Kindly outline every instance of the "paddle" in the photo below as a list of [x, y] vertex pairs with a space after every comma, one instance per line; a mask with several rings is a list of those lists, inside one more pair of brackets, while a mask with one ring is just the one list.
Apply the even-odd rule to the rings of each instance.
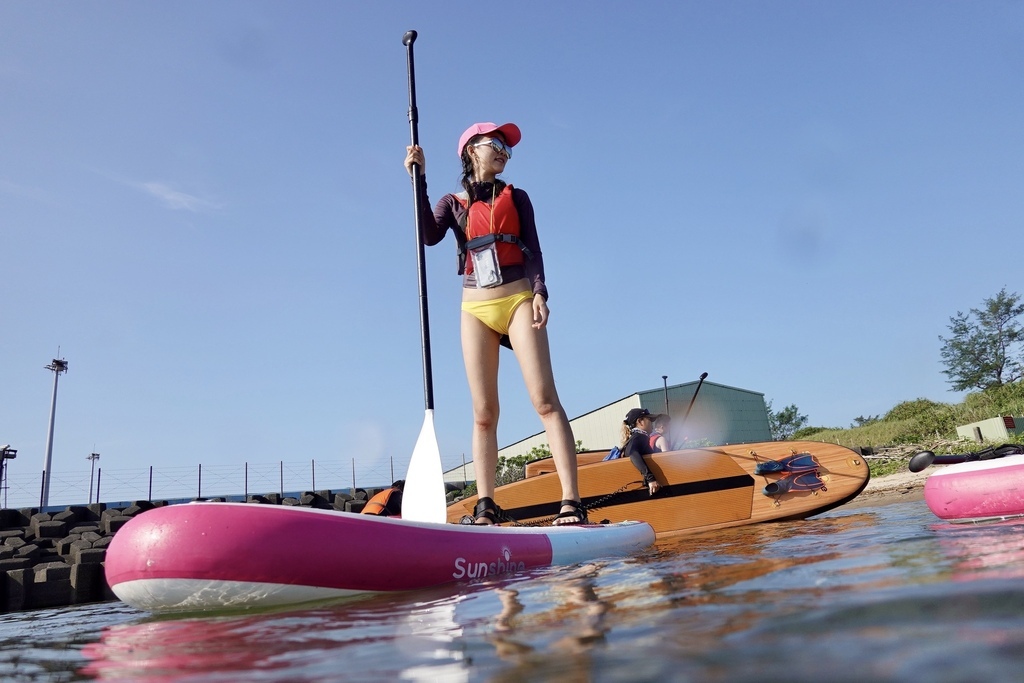
[[685, 425], [693, 405], [699, 392], [704, 380], [708, 377], [708, 372], [704, 372], [700, 375], [698, 384], [693, 395], [686, 411], [683, 417], [681, 427]]
[[982, 451], [957, 454], [937, 455], [930, 451], [923, 451], [913, 456], [908, 463], [909, 470], [916, 473], [922, 471], [932, 464], [956, 464], [994, 459], [1017, 454], [1024, 454], [1024, 446], [1013, 444], [1005, 444], [999, 447], [982, 449]]
[[[422, 358], [425, 398], [425, 418], [408, 467], [402, 503], [402, 517], [406, 520], [442, 523], [446, 522], [446, 501], [441, 459], [433, 422], [433, 395], [429, 337], [429, 326], [424, 247], [419, 225], [421, 188], [423, 180], [420, 174], [419, 164], [412, 164], [414, 223], [416, 237], [420, 308]], [[418, 32], [411, 30], [404, 34], [402, 42], [407, 48], [409, 103], [408, 117], [410, 124], [412, 145], [418, 145], [418, 113], [416, 105], [413, 44]]]
[[684, 429], [690, 413], [704, 380], [708, 377], [708, 372], [704, 372], [699, 376], [699, 381], [689, 404], [677, 430], [676, 433], [681, 434], [685, 434]]

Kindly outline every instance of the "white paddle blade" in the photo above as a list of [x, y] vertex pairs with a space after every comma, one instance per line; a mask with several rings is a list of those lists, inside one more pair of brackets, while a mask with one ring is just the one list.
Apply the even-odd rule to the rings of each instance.
[[445, 490], [441, 460], [433, 422], [433, 411], [429, 409], [425, 411], [425, 419], [409, 464], [402, 500], [402, 518], [407, 520], [436, 523], [443, 523], [447, 520]]

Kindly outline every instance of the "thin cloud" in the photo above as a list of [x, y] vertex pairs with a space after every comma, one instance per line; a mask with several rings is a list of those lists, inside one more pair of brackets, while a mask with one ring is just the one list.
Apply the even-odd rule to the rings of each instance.
[[221, 205], [208, 200], [176, 190], [165, 183], [152, 181], [148, 182], [131, 183], [136, 187], [156, 198], [168, 208], [174, 210], [183, 210], [198, 213], [220, 209]]

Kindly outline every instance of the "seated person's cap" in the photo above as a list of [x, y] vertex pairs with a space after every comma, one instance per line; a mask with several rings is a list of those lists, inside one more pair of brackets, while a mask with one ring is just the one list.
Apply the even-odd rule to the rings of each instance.
[[631, 427], [635, 425], [638, 419], [645, 417], [649, 417], [654, 420], [654, 417], [647, 408], [634, 408], [627, 412], [624, 422]]

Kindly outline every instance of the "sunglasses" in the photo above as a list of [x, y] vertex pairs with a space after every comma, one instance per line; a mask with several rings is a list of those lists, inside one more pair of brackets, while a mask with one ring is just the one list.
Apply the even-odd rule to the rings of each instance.
[[474, 147], [489, 146], [497, 153], [503, 153], [510, 160], [512, 155], [511, 148], [504, 142], [497, 138], [491, 138], [471, 145]]

